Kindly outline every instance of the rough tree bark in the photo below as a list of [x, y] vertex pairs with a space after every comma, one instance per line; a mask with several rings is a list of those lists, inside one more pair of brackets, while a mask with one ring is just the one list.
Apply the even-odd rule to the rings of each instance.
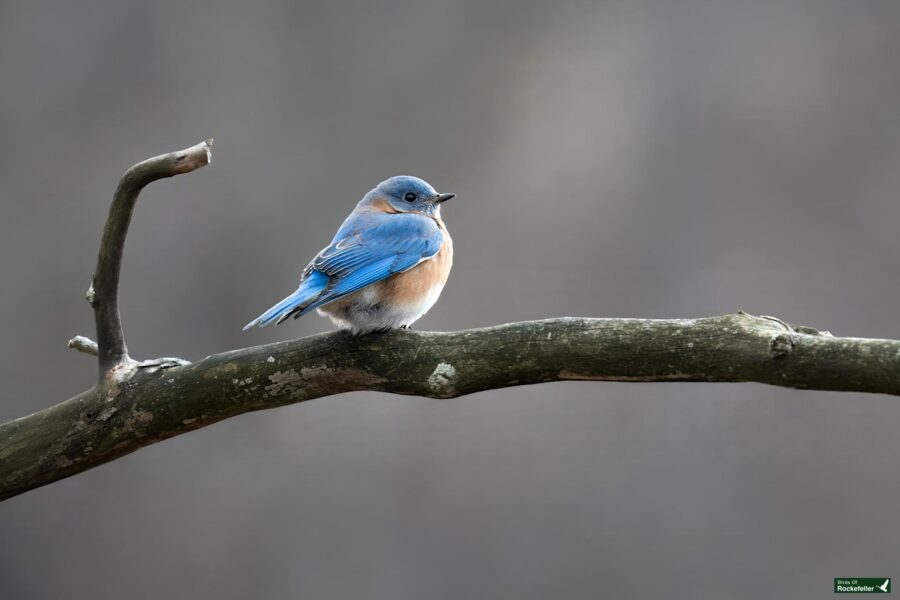
[[450, 398], [484, 390], [562, 380], [758, 382], [794, 388], [900, 394], [900, 341], [837, 337], [805, 327], [791, 326], [776, 318], [743, 313], [709, 318], [668, 320], [559, 318], [447, 333], [403, 331], [354, 337], [341, 331], [217, 354], [192, 364], [173, 357], [139, 362], [128, 356], [116, 301], [124, 240], [139, 191], [153, 180], [191, 171], [208, 164], [211, 140], [185, 150], [149, 159], [130, 168], [119, 183], [103, 236], [94, 279], [88, 295], [95, 312], [98, 343], [78, 335], [69, 342], [70, 347], [99, 357], [100, 377], [95, 387], [48, 409], [0, 425], [0, 501], [118, 458], [142, 447], [236, 415], [351, 391], [370, 390], [435, 398]]

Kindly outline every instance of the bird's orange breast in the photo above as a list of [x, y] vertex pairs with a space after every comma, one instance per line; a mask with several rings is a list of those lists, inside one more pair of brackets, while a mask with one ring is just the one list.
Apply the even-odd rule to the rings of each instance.
[[433, 295], [435, 300], [448, 279], [453, 260], [453, 247], [452, 240], [440, 221], [444, 241], [438, 253], [431, 258], [404, 272], [396, 274], [375, 284], [376, 291], [381, 301], [393, 305], [399, 305], [412, 306], [424, 301]]

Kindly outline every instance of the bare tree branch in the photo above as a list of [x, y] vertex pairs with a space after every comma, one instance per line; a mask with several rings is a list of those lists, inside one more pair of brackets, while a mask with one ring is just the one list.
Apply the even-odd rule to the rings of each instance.
[[98, 356], [98, 347], [97, 343], [87, 337], [78, 335], [69, 340], [68, 344], [68, 348], [76, 350], [80, 352], [95, 356]]
[[188, 172], [208, 164], [211, 140], [182, 151], [151, 158], [130, 168], [119, 183], [103, 236], [94, 282], [88, 293], [97, 321], [98, 344], [78, 335], [68, 346], [99, 357], [101, 377], [95, 387], [55, 406], [0, 425], [0, 501], [121, 457], [142, 447], [240, 414], [352, 391], [370, 390], [435, 398], [451, 398], [475, 392], [513, 386], [567, 380], [757, 382], [794, 388], [900, 394], [900, 341], [837, 337], [805, 327], [792, 327], [776, 317], [757, 317], [742, 313], [712, 318], [668, 320], [560, 318], [448, 333], [400, 331], [356, 337], [340, 332], [217, 354], [193, 364], [173, 357], [138, 362], [129, 358], [117, 309], [117, 291], [123, 246], [134, 204], [141, 189], [155, 179]]
[[129, 168], [119, 181], [110, 209], [101, 241], [96, 270], [87, 297], [95, 312], [97, 336], [97, 352], [101, 379], [116, 367], [126, 364], [130, 361], [118, 310], [118, 286], [125, 240], [135, 204], [142, 188], [156, 180], [190, 172], [209, 164], [211, 155], [210, 151], [213, 139], [209, 139], [189, 148], [147, 159]]
[[401, 331], [357, 337], [337, 332], [214, 355], [193, 364], [179, 364], [171, 360], [133, 364], [84, 393], [38, 413], [0, 425], [0, 499], [73, 475], [151, 444], [240, 414], [357, 390], [370, 390], [435, 398], [450, 398], [484, 390], [562, 380], [756, 382], [806, 389], [871, 392], [900, 395], [900, 341], [833, 337], [805, 328], [790, 328], [778, 320], [741, 313], [713, 318], [669, 320], [561, 318], [448, 333]]

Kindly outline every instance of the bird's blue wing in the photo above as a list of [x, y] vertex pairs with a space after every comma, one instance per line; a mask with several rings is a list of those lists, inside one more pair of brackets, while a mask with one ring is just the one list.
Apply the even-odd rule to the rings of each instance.
[[290, 316], [299, 317], [319, 306], [329, 303], [397, 273], [403, 272], [438, 253], [444, 240], [443, 234], [433, 219], [413, 213], [393, 214], [374, 214], [352, 215], [344, 224], [330, 245], [321, 251], [306, 268], [300, 286], [296, 291], [246, 326], [263, 326], [273, 321], [279, 323]]
[[335, 300], [394, 274], [402, 272], [437, 254], [444, 240], [442, 232], [432, 218], [412, 213], [390, 215], [380, 214], [364, 219], [343, 236], [321, 252], [307, 267], [306, 274], [321, 273], [329, 277], [329, 288], [307, 310]]

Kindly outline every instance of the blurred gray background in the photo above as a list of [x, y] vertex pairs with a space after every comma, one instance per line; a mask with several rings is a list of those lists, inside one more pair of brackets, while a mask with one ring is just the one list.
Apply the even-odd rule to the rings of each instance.
[[[194, 360], [215, 352], [328, 330], [329, 322], [313, 317], [243, 334], [240, 327], [293, 288], [301, 270], [365, 191], [392, 174], [415, 174], [458, 196], [444, 211], [458, 251], [454, 271], [439, 303], [419, 324], [421, 329], [452, 330], [549, 316], [696, 317], [745, 310], [850, 335], [900, 338], [897, 222], [900, 217], [900, 5], [895, 0], [539, 2], [55, 2], [0, 1], [0, 275], [2, 420], [55, 404], [93, 384], [95, 361], [65, 348], [72, 334], [93, 334], [93, 315], [84, 299], [111, 193], [121, 172], [135, 161], [216, 136], [212, 167], [153, 185], [142, 195], [128, 240], [121, 293], [126, 337], [136, 358], [175, 354]], [[836, 576], [900, 576], [900, 407], [895, 397], [790, 391], [753, 384], [557, 383], [440, 401], [369, 393], [348, 394], [237, 418], [142, 450], [123, 459], [0, 504], [0, 599], [151, 598], [826, 598]]]

